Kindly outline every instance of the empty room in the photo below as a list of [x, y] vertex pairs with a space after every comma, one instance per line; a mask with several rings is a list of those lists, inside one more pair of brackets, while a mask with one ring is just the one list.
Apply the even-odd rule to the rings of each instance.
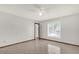
[[0, 4], [0, 54], [79, 54], [79, 4]]

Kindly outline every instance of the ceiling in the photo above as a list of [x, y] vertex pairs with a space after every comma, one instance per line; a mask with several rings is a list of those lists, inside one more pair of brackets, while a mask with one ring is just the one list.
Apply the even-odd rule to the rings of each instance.
[[[71, 15], [78, 13], [79, 13], [79, 5], [77, 4], [6, 4], [8, 5], [4, 4], [2, 5], [0, 5], [0, 11], [3, 12], [9, 13], [14, 15], [26, 18], [34, 20], [39, 20], [39, 21], [51, 19], [55, 18], [60, 17]], [[40, 11], [42, 14], [43, 15], [40, 15]]]

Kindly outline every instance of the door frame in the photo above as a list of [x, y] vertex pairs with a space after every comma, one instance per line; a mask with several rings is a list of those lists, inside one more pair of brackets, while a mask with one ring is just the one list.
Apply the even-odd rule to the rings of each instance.
[[34, 23], [34, 39], [36, 39], [35, 34], [36, 31], [35, 28], [36, 30], [35, 25], [38, 25], [38, 39], [40, 39], [40, 23]]

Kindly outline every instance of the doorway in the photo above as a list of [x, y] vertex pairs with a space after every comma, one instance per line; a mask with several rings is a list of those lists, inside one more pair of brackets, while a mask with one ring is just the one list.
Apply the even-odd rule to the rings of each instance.
[[40, 37], [40, 23], [35, 23], [34, 26], [34, 39], [39, 39]]

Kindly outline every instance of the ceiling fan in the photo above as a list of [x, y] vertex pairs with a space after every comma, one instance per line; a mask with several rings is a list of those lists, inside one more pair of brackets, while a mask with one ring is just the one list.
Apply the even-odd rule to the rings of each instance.
[[34, 5], [38, 10], [38, 15], [40, 16], [44, 15], [42, 14], [46, 12], [46, 9], [45, 11], [46, 8], [44, 8], [39, 5]]
[[35, 9], [31, 9], [30, 11], [33, 11], [34, 13], [34, 11], [38, 13], [38, 16], [41, 16], [49, 11], [51, 9], [48, 7], [41, 7], [43, 6], [39, 4], [35, 4], [33, 5]]

